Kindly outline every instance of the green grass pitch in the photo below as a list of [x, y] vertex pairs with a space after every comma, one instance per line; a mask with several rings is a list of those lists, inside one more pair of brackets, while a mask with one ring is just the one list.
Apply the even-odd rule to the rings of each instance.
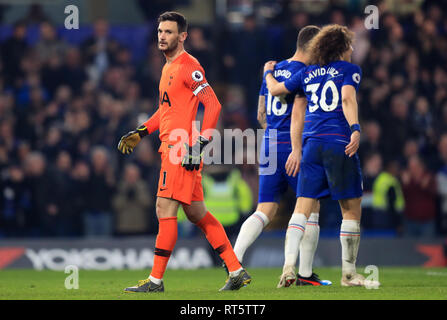
[[[146, 294], [124, 293], [123, 289], [127, 286], [135, 285], [139, 279], [147, 277], [149, 271], [141, 270], [90, 271], [84, 270], [79, 270], [79, 289], [67, 290], [64, 285], [67, 276], [64, 272], [24, 270], [0, 270], [0, 300], [12, 299], [17, 300], [26, 300], [30, 299], [49, 300], [63, 299], [70, 300], [126, 300], [130, 299], [167, 300], [298, 300], [349, 300], [353, 299], [370, 300], [383, 299], [390, 300], [397, 299], [401, 300], [414, 299], [447, 300], [447, 269], [438, 268], [434, 269], [401, 267], [379, 267], [379, 279], [382, 285], [378, 290], [356, 287], [346, 288], [340, 286], [340, 268], [319, 268], [315, 270], [321, 278], [331, 280], [334, 285], [325, 287], [293, 287], [278, 289], [276, 287], [281, 268], [247, 268], [253, 279], [250, 285], [234, 292], [218, 292], [225, 282], [226, 275], [222, 268], [216, 268], [192, 270], [168, 270], [165, 275], [165, 293]], [[358, 267], [358, 272], [362, 273], [363, 269]]]

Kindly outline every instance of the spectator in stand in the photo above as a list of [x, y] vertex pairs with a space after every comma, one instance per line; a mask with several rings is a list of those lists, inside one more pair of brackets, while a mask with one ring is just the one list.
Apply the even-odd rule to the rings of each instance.
[[87, 185], [87, 209], [83, 216], [84, 224], [84, 231], [86, 236], [91, 237], [107, 237], [112, 235], [113, 231], [113, 221], [114, 219], [111, 206], [111, 200], [113, 197], [115, 182], [111, 165], [109, 162], [110, 158], [106, 148], [97, 146], [93, 148], [91, 155], [91, 171], [90, 178]]
[[81, 160], [75, 163], [71, 172], [72, 185], [71, 194], [71, 198], [70, 202], [72, 209], [75, 214], [73, 218], [79, 226], [75, 226], [75, 232], [79, 231], [79, 235], [85, 235], [83, 221], [84, 216], [87, 212], [89, 207], [88, 203], [89, 191], [90, 169], [88, 163]]
[[407, 101], [403, 100], [401, 96], [395, 94], [391, 99], [391, 114], [386, 124], [384, 135], [388, 138], [383, 141], [384, 147], [388, 155], [402, 152], [402, 148], [405, 142], [409, 137], [413, 137], [413, 133], [410, 126], [408, 125], [409, 117], [409, 106]]
[[123, 176], [117, 188], [117, 191], [113, 199], [113, 207], [115, 211], [115, 233], [119, 235], [130, 235], [145, 234], [149, 229], [149, 208], [152, 203], [152, 198], [149, 196], [150, 192], [147, 183], [141, 178], [140, 171], [137, 165], [130, 163], [125, 166]]
[[363, 166], [363, 186], [362, 209], [362, 217], [361, 222], [363, 227], [367, 229], [373, 228], [373, 186], [374, 182], [380, 173], [382, 169], [382, 158], [379, 153], [375, 152], [368, 155], [362, 160]]
[[[229, 79], [231, 83], [243, 85], [245, 88], [245, 96], [246, 106], [248, 113], [248, 117], [256, 120], [256, 115], [259, 90], [261, 83], [261, 78], [262, 66], [270, 55], [269, 46], [265, 33], [259, 25], [254, 15], [249, 15], [244, 18], [242, 28], [233, 32], [227, 41], [226, 56], [225, 60], [228, 68], [230, 68], [230, 77]], [[251, 121], [253, 124], [255, 121]]]
[[9, 86], [15, 86], [17, 77], [21, 74], [20, 65], [23, 55], [27, 52], [28, 46], [25, 38], [26, 38], [27, 27], [25, 23], [21, 21], [19, 21], [14, 24], [13, 29], [13, 33], [11, 37], [2, 44], [1, 49], [1, 54], [4, 76], [5, 74], [5, 83]]
[[399, 161], [392, 159], [386, 162], [385, 166], [385, 170], [378, 175], [373, 184], [372, 193], [373, 191], [372, 202], [373, 211], [372, 218], [372, 227], [378, 229], [396, 230], [401, 234], [401, 223], [403, 211], [405, 207], [405, 200], [401, 184], [398, 178], [400, 173]]
[[363, 126], [364, 128], [363, 140], [361, 141], [358, 153], [362, 164], [366, 159], [366, 155], [373, 153], [383, 154], [381, 136], [381, 128], [379, 124], [375, 121], [370, 121]]
[[56, 157], [55, 165], [52, 170], [52, 174], [54, 178], [54, 182], [53, 186], [57, 195], [57, 205], [59, 213], [55, 230], [56, 234], [61, 237], [68, 237], [79, 236], [80, 234], [81, 223], [79, 214], [72, 202], [74, 192], [73, 191], [73, 186], [74, 184], [71, 172], [72, 168], [72, 158], [68, 152], [61, 150]]
[[40, 24], [40, 37], [39, 41], [35, 44], [35, 49], [41, 62], [45, 65], [48, 63], [48, 59], [54, 56], [64, 56], [68, 46], [64, 41], [58, 38], [56, 29], [55, 28], [50, 21], [45, 21]]
[[88, 79], [85, 67], [82, 63], [82, 57], [81, 53], [79, 49], [74, 47], [70, 47], [72, 48], [67, 49], [64, 62], [61, 69], [63, 76], [62, 84], [68, 85], [72, 91], [74, 95], [80, 94], [83, 85]]
[[24, 173], [21, 167], [16, 164], [11, 164], [7, 170], [7, 175], [3, 181], [0, 181], [0, 237], [10, 237], [25, 236], [25, 216], [26, 204], [24, 180]]
[[36, 152], [32, 152], [27, 157], [25, 161], [25, 186], [27, 195], [31, 205], [27, 208], [26, 217], [26, 224], [30, 227], [29, 235], [34, 236], [52, 237], [57, 235], [56, 231], [57, 222], [60, 209], [58, 205], [60, 194], [54, 187], [54, 180], [47, 168], [47, 163], [42, 153]]
[[436, 227], [435, 223], [436, 217], [436, 201], [437, 191], [435, 177], [427, 170], [423, 161], [419, 156], [413, 156], [409, 159], [407, 168], [402, 173], [402, 184], [405, 201], [404, 220], [404, 233], [406, 236], [419, 237], [434, 237], [436, 234]]
[[408, 139], [405, 143], [403, 147], [403, 153], [401, 159], [400, 157], [400, 162], [402, 167], [406, 167], [410, 158], [414, 156], [418, 156], [420, 151], [419, 148], [420, 150], [418, 143], [415, 139]]
[[91, 78], [99, 81], [102, 75], [113, 62], [113, 57], [118, 48], [118, 43], [109, 36], [109, 25], [106, 19], [99, 19], [94, 22], [93, 31], [93, 35], [82, 43], [81, 50], [85, 56], [84, 58], [89, 66], [89, 73]]

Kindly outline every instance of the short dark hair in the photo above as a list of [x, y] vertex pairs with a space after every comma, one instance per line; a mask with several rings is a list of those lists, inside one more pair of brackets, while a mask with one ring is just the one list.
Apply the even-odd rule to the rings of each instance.
[[308, 25], [300, 30], [298, 34], [297, 41], [297, 49], [304, 51], [306, 51], [308, 46], [308, 44], [312, 38], [314, 38], [315, 35], [319, 33], [320, 29], [318, 26], [312, 25]]
[[320, 31], [310, 42], [308, 46], [308, 50], [310, 58], [309, 65], [317, 64], [321, 66], [325, 66], [331, 62], [339, 60], [342, 54], [348, 50], [352, 44], [354, 39], [354, 33], [344, 26], [334, 24], [323, 27]]
[[159, 16], [158, 20], [158, 24], [159, 23], [163, 21], [173, 21], [177, 22], [178, 29], [179, 33], [187, 31], [188, 25], [187, 21], [184, 15], [181, 14], [177, 12], [171, 11], [167, 11], [169, 12], [165, 12]]

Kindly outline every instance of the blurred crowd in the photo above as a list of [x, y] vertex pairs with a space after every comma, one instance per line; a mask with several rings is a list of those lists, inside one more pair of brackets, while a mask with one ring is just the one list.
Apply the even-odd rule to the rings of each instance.
[[[105, 19], [94, 21], [92, 34], [79, 45], [74, 45], [58, 35], [58, 28], [47, 19], [38, 22], [39, 40], [31, 46], [26, 39], [29, 24], [21, 20], [15, 24], [11, 34], [0, 47], [0, 237], [45, 236], [98, 236], [151, 234], [156, 232], [155, 199], [159, 168], [158, 139], [156, 134], [144, 139], [130, 157], [117, 153], [116, 146], [121, 136], [147, 119], [157, 109], [159, 77], [165, 60], [157, 49], [155, 29], [147, 38], [147, 53], [142, 61], [134, 59], [131, 49], [116, 40]], [[186, 49], [200, 61], [223, 106], [218, 128], [259, 128], [255, 118], [263, 63], [270, 59], [280, 60], [290, 57], [295, 49], [297, 31], [305, 25], [335, 23], [347, 25], [357, 34], [353, 62], [362, 66], [363, 77], [358, 96], [360, 117], [363, 131], [359, 154], [363, 165], [365, 190], [363, 224], [366, 229], [391, 230], [399, 235], [430, 236], [447, 232], [447, 16], [436, 3], [406, 15], [395, 15], [380, 7], [380, 24], [377, 30], [365, 30], [363, 14], [354, 14], [340, 7], [316, 16], [302, 12], [290, 13], [279, 22], [266, 23], [254, 15], [247, 15], [239, 27], [224, 23], [220, 27], [190, 26]], [[248, 164], [237, 167], [255, 199], [257, 194], [257, 166]], [[288, 207], [281, 214], [287, 216], [291, 213]]]

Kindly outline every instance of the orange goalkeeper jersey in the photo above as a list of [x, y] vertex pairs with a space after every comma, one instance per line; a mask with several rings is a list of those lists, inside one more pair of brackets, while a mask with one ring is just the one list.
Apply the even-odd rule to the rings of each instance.
[[220, 105], [212, 89], [207, 82], [203, 69], [198, 61], [192, 56], [186, 52], [184, 52], [169, 64], [165, 64], [163, 68], [159, 86], [159, 109], [145, 124], [150, 134], [158, 128], [160, 131], [159, 139], [163, 142], [176, 142], [180, 140], [177, 133], [182, 132], [173, 130], [181, 129], [188, 134], [188, 139], [191, 144], [196, 138], [199, 133], [194, 124], [198, 107], [200, 101], [205, 105], [205, 112], [202, 127], [202, 132], [206, 129], [214, 128], [217, 122], [220, 110]]

